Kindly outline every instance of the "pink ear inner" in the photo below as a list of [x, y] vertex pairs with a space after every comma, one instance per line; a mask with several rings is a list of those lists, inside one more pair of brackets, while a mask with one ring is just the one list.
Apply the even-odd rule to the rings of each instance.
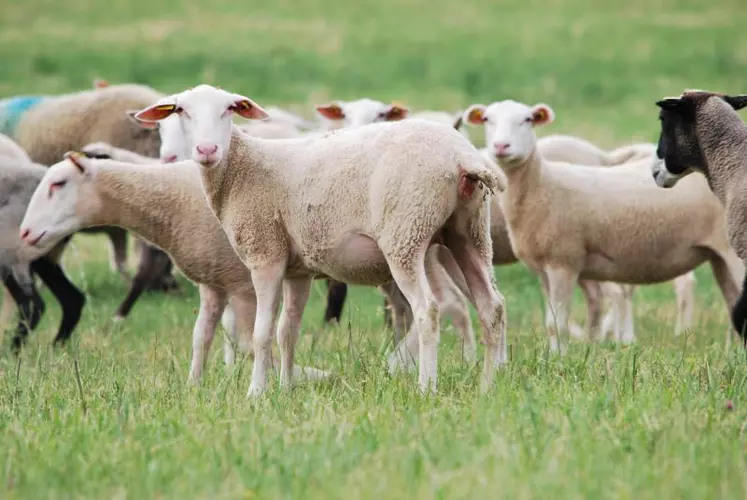
[[175, 104], [156, 104], [137, 112], [133, 117], [140, 121], [151, 122], [159, 121], [166, 118], [176, 111], [177, 108]]
[[406, 118], [409, 113], [409, 109], [407, 108], [396, 105], [393, 105], [388, 111], [386, 116], [388, 121], [396, 121], [401, 120]]
[[259, 106], [248, 99], [242, 99], [236, 101], [230, 109], [244, 118], [257, 120], [267, 118], [269, 115]]
[[317, 106], [317, 111], [323, 116], [328, 119], [333, 120], [343, 120], [345, 117], [344, 112], [340, 106], [336, 104], [325, 105]]

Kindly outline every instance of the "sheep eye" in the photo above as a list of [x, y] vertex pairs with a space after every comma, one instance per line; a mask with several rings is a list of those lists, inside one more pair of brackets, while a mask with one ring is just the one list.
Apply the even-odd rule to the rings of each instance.
[[62, 187], [66, 184], [67, 180], [63, 180], [61, 181], [55, 182], [50, 184], [48, 195], [51, 197], [52, 193], [53, 194], [54, 190]]

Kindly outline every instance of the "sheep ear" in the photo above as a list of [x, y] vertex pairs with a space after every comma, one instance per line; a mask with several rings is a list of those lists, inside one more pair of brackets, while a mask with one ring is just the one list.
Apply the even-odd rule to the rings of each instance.
[[473, 126], [478, 126], [483, 124], [487, 119], [485, 115], [486, 107], [481, 104], [473, 104], [466, 109], [463, 114], [463, 121]]
[[96, 89], [100, 89], [105, 88], [110, 86], [110, 83], [106, 80], [97, 78], [93, 80], [93, 88]]
[[161, 121], [177, 111], [177, 107], [175, 103], [165, 104], [161, 103], [157, 103], [138, 112], [134, 116], [134, 118], [140, 121]]
[[741, 94], [742, 95], [730, 96], [725, 95], [723, 98], [727, 103], [731, 105], [734, 110], [739, 110], [747, 106], [747, 95]]
[[397, 104], [392, 104], [387, 111], [385, 115], [386, 117], [386, 121], [396, 121], [401, 120], [407, 118], [410, 111], [407, 107]]
[[129, 119], [134, 123], [140, 127], [153, 130], [158, 129], [158, 122], [154, 121], [149, 121], [138, 119], [136, 116], [139, 110], [127, 110], [126, 113]]
[[249, 98], [234, 93], [234, 104], [229, 107], [232, 111], [246, 119], [261, 120], [266, 119], [270, 116], [265, 110]]
[[64, 154], [64, 158], [70, 161], [77, 167], [81, 174], [86, 174], [89, 166], [87, 163], [87, 158], [85, 154], [77, 151], [69, 151]]
[[533, 126], [541, 126], [549, 124], [553, 122], [555, 117], [553, 111], [548, 105], [544, 104], [537, 104], [531, 108], [532, 118], [532, 122]]
[[317, 105], [316, 108], [317, 112], [327, 119], [332, 120], [342, 120], [345, 118], [345, 114], [341, 106], [337, 103], [330, 103], [323, 105]]
[[683, 109], [687, 103], [681, 98], [669, 97], [663, 99], [656, 102], [656, 105], [662, 109], [672, 111], [677, 111]]

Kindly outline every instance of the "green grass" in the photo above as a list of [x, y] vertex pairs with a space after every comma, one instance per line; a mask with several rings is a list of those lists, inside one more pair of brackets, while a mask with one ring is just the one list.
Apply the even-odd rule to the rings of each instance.
[[[723, 349], [729, 320], [708, 268], [698, 269], [696, 326], [687, 336], [673, 338], [674, 295], [670, 284], [639, 288], [636, 298], [637, 346], [575, 344], [564, 359], [548, 357], [542, 325], [542, 305], [537, 281], [520, 265], [495, 269], [507, 303], [512, 361], [486, 397], [477, 392], [479, 370], [460, 365], [453, 331], [446, 327], [440, 352], [439, 395], [420, 398], [414, 375], [388, 376], [383, 363], [387, 349], [378, 295], [370, 289], [353, 287], [341, 328], [321, 329], [324, 286], [316, 283], [307, 311], [298, 356], [301, 363], [335, 371], [334, 382], [284, 393], [273, 390], [258, 403], [245, 400], [250, 371], [247, 361], [230, 370], [223, 367], [218, 336], [201, 386], [186, 386], [197, 291], [182, 279], [183, 295], [146, 295], [123, 325], [108, 320], [126, 290], [108, 266], [102, 237], [78, 236], [64, 259], [69, 275], [90, 297], [72, 346], [60, 352], [49, 348], [60, 312], [47, 293], [48, 312], [19, 361], [8, 353], [6, 337], [0, 357], [0, 498], [745, 498], [747, 494], [747, 358], [743, 351]], [[262, 104], [285, 105], [309, 115], [312, 103], [363, 96], [405, 101], [414, 108], [454, 110], [472, 103], [510, 98], [553, 105], [559, 120], [545, 132], [578, 133], [609, 147], [632, 139], [654, 140], [658, 128], [654, 100], [690, 87], [742, 93], [747, 88], [747, 13], [741, 0], [631, 0], [611, 3], [586, 0], [427, 1], [403, 0], [340, 2], [325, 0], [245, 2], [218, 0], [185, 2], [5, 0], [0, 7], [0, 95], [65, 92], [88, 87], [96, 76], [115, 82], [140, 81], [171, 92], [205, 81], [249, 95]], [[573, 314], [581, 322], [584, 312], [579, 299]]]

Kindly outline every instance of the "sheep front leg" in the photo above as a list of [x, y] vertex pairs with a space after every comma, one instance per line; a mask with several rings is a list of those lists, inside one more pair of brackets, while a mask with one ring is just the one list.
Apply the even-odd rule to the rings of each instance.
[[277, 336], [280, 349], [280, 384], [281, 388], [288, 388], [292, 385], [295, 347], [298, 337], [302, 316], [309, 296], [312, 280], [308, 278], [302, 279], [288, 279], [283, 282], [283, 305], [278, 326]]
[[272, 331], [278, 303], [286, 268], [286, 262], [282, 261], [265, 265], [251, 270], [251, 276], [257, 299], [257, 310], [255, 322], [253, 343], [255, 356], [252, 374], [252, 378], [247, 397], [259, 396], [266, 390], [267, 382], [267, 372], [272, 366], [271, 352], [272, 338]]
[[561, 342], [560, 337], [568, 332], [568, 326], [573, 293], [573, 285], [577, 278], [578, 274], [568, 269], [562, 268], [546, 268], [544, 271], [547, 282], [548, 302], [549, 312], [552, 314], [549, 322], [546, 317], [546, 323], [550, 323], [549, 334], [549, 342], [551, 351], [563, 354], [565, 350]]
[[204, 367], [206, 356], [210, 349], [219, 320], [225, 308], [226, 302], [225, 295], [204, 285], [199, 285], [200, 307], [193, 331], [193, 353], [191, 367], [188, 382], [192, 384], [196, 383], [201, 377], [202, 371]]

